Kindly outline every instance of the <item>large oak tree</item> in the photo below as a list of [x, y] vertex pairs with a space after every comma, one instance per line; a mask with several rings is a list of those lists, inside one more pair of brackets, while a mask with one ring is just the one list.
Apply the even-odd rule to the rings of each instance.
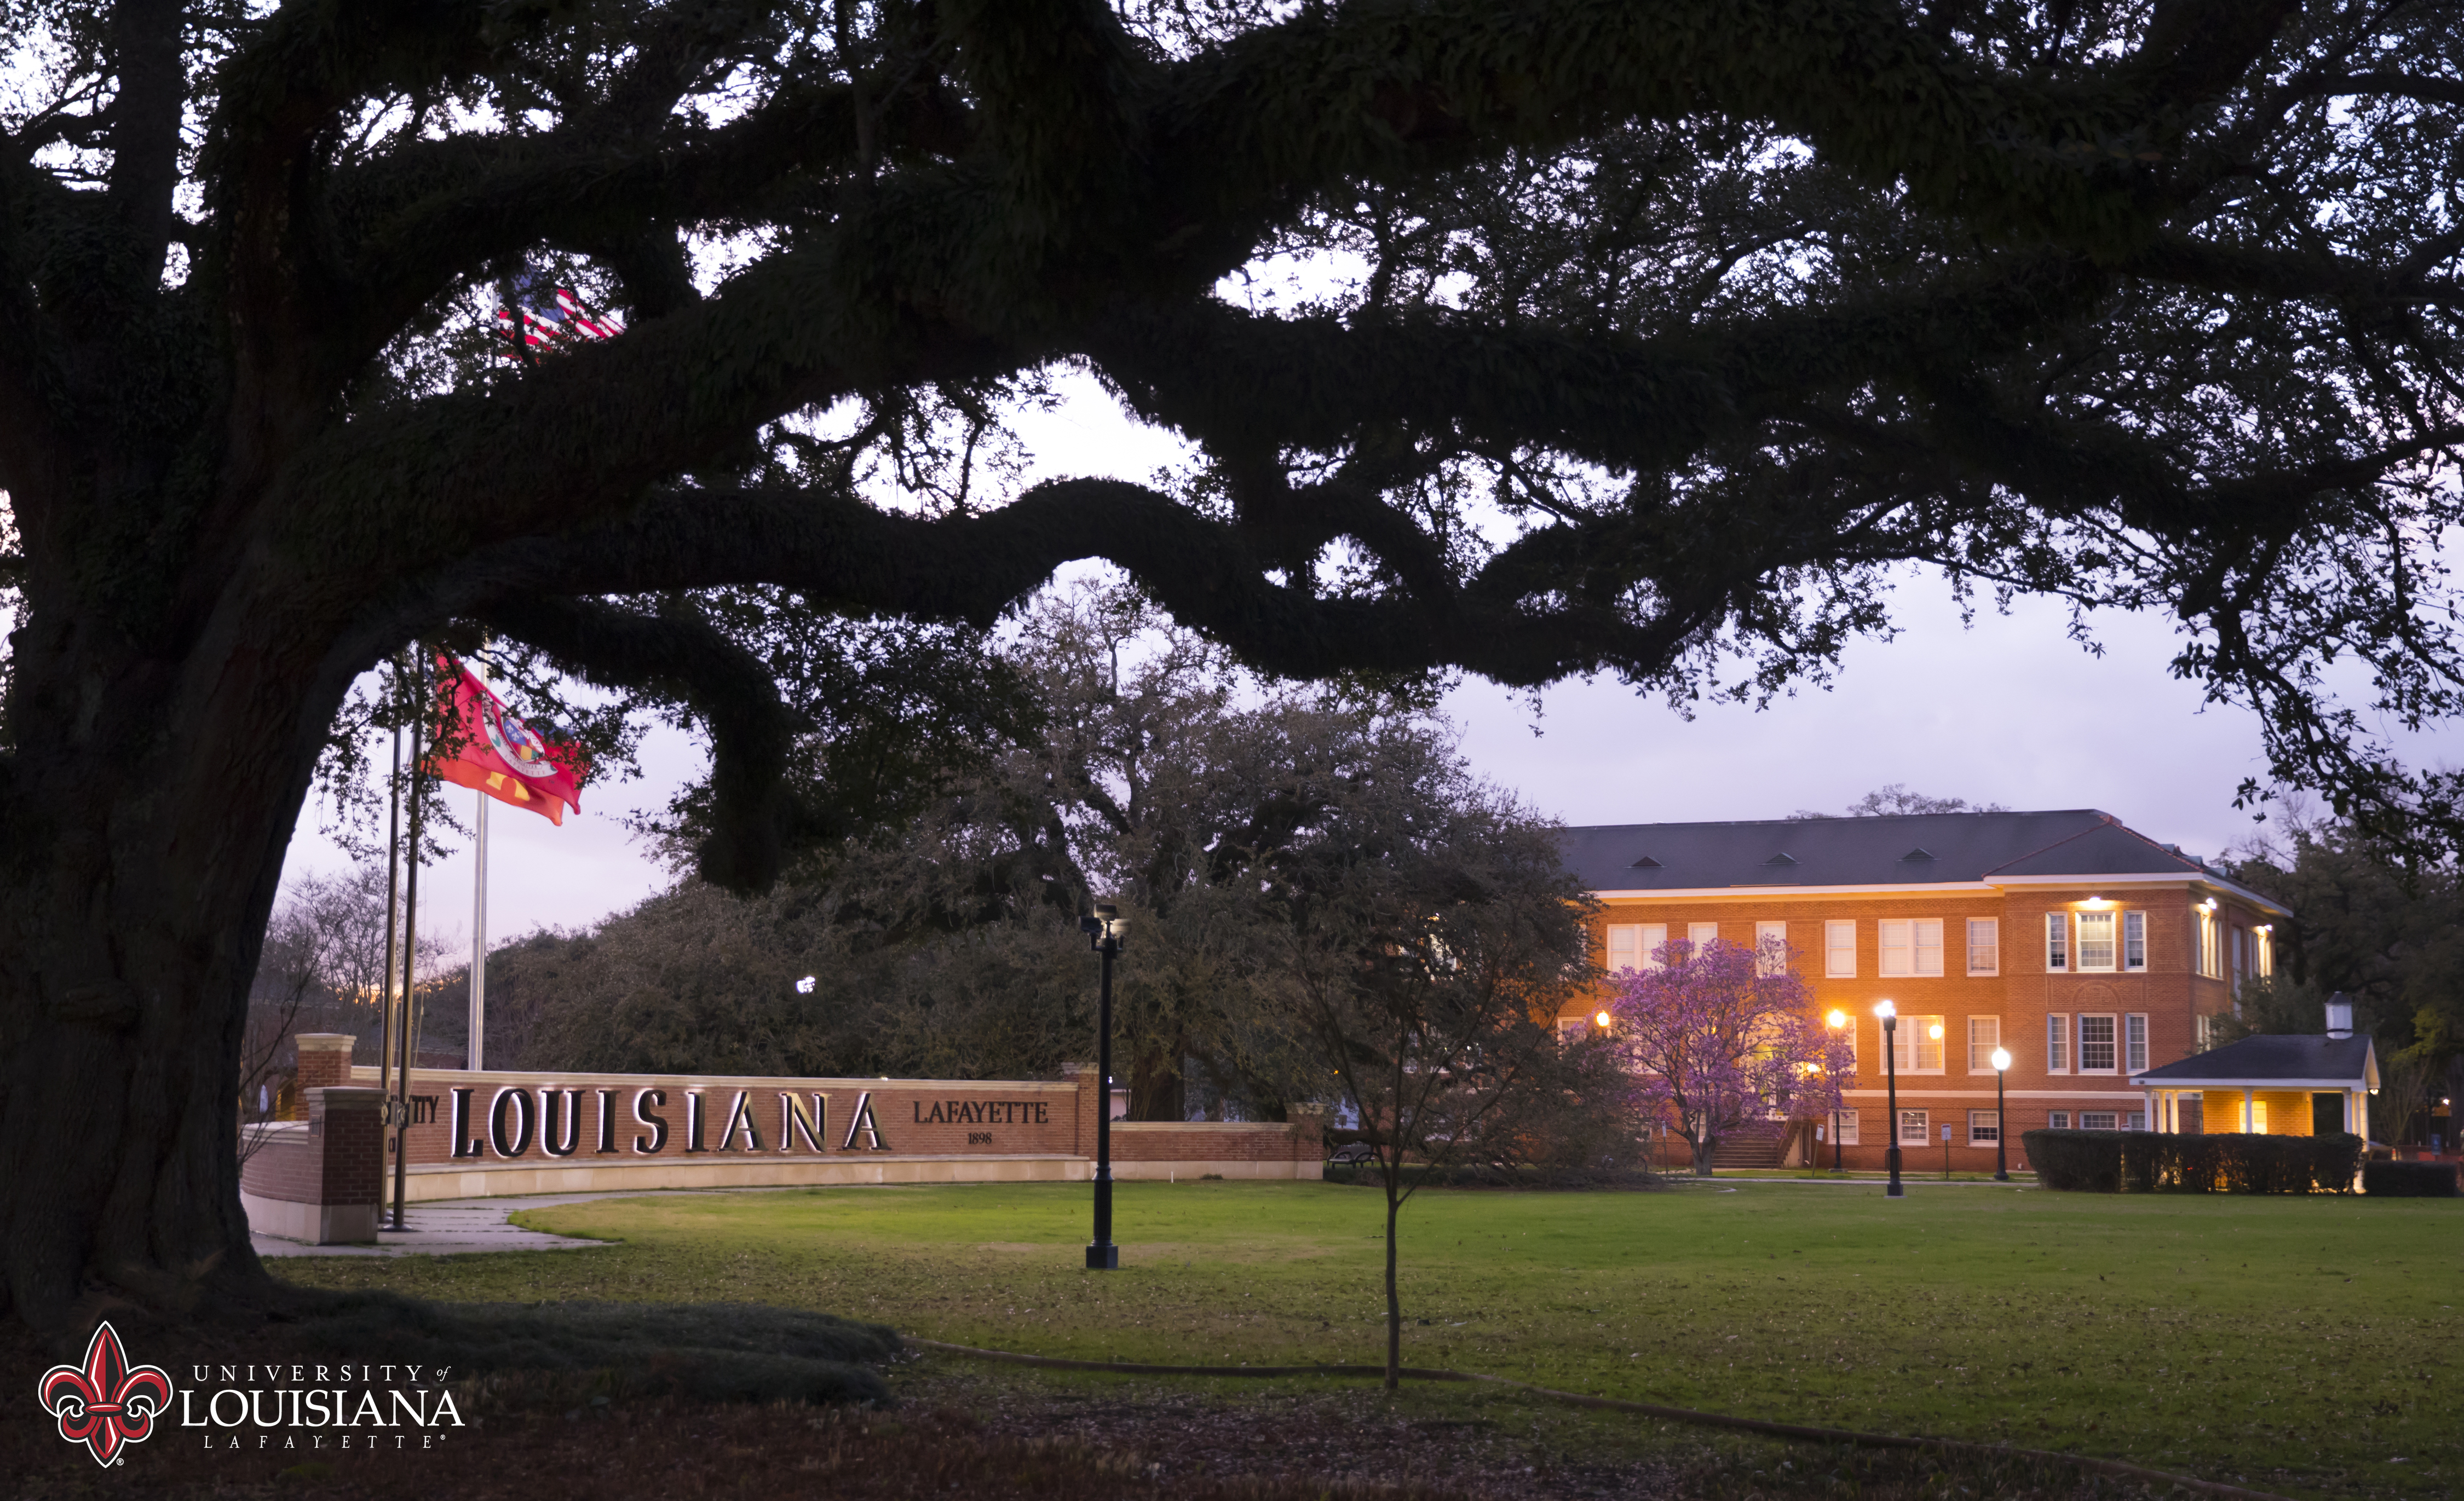
[[[1071, 558], [1108, 557], [1180, 620], [1290, 676], [1463, 669], [1521, 685], [1598, 670], [1670, 692], [1774, 686], [1881, 622], [1885, 570], [1929, 563], [1965, 584], [2178, 612], [2185, 671], [2262, 711], [2278, 777], [2318, 785], [2390, 837], [2452, 833], [2454, 783], [2403, 772], [2348, 715], [2412, 723], [2456, 707], [2456, 660], [2435, 544], [2455, 516], [2456, 348], [2458, 6], [2396, 0], [1369, 0], [1355, 4], [1058, 0], [9, 0], [0, 194], [0, 453], [11, 635], [0, 777], [0, 1295], [14, 1317], [54, 1323], [92, 1283], [164, 1304], [259, 1294], [233, 1181], [234, 1074], [248, 987], [291, 828], [354, 679], [409, 641], [484, 629], [589, 682], [671, 697], [710, 728], [717, 759], [704, 873], [756, 887], [779, 859], [780, 764], [797, 739], [755, 651], [715, 624], [697, 591], [759, 584], [801, 610], [985, 624]], [[935, 431], [1074, 366], [1204, 455], [1180, 484], [1060, 479], [1015, 494], [879, 484]], [[501, 284], [551, 264], [625, 317], [623, 337], [533, 360], [473, 361]], [[1239, 275], [1290, 263], [1336, 269], [1298, 304], [1243, 296]], [[2361, 663], [2342, 707], [2315, 691], [2330, 661]]]

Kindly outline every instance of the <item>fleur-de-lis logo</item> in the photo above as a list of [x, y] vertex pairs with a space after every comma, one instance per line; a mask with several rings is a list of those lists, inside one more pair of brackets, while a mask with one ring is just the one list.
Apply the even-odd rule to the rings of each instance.
[[175, 1392], [169, 1376], [157, 1366], [129, 1366], [116, 1331], [107, 1320], [96, 1330], [81, 1366], [64, 1365], [50, 1368], [39, 1381], [40, 1403], [55, 1419], [63, 1441], [85, 1444], [99, 1464], [107, 1468], [120, 1462], [124, 1446], [149, 1437], [155, 1417], [168, 1405]]

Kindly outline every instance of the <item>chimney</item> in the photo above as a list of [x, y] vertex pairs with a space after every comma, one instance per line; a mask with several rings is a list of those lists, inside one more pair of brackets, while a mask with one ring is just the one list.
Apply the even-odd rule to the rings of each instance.
[[2326, 1034], [2333, 1039], [2348, 1038], [2353, 1031], [2351, 1003], [2343, 991], [2332, 993], [2325, 1004]]

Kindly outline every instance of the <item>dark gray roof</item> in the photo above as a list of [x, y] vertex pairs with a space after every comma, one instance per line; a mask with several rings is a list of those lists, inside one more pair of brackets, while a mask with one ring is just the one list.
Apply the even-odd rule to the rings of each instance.
[[2142, 837], [2101, 810], [2085, 809], [2047, 812], [1963, 813], [1737, 822], [1675, 823], [1570, 827], [1563, 832], [1566, 865], [1592, 890], [1645, 891], [1778, 884], [1827, 886], [1976, 882], [1994, 876], [2169, 874], [2215, 879], [2200, 861]]
[[2254, 1035], [2131, 1077], [2133, 1081], [2159, 1084], [2196, 1084], [2202, 1082], [2261, 1083], [2276, 1080], [2375, 1081], [2371, 1042], [2365, 1033], [2334, 1038], [2323, 1034]]

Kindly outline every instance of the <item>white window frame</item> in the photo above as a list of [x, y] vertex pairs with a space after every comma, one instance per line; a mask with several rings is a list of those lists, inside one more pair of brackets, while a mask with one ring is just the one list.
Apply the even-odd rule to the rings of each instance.
[[2197, 953], [2197, 974], [2213, 979], [2222, 978], [2222, 964], [2220, 924], [2216, 913], [2209, 910], [2202, 904], [2193, 908], [2196, 919]]
[[1993, 1110], [1971, 1110], [1968, 1112], [1969, 1123], [1969, 1146], [1991, 1146], [2000, 1143], [2000, 1112]]
[[[1949, 1039], [1947, 1016], [1916, 1016], [1902, 1014], [1894, 1035], [1897, 1043], [1896, 1072], [1903, 1076], [1914, 1075], [1936, 1076], [1944, 1074]], [[1927, 1035], [1930, 1027], [1937, 1024], [1944, 1026], [1945, 1035], [1939, 1041]], [[1923, 1063], [1925, 1049], [1933, 1050], [1933, 1063], [1929, 1068]]]
[[1607, 925], [1604, 942], [1604, 968], [1611, 974], [1630, 972], [1639, 968], [1637, 953], [1639, 935], [1639, 925]]
[[1852, 1108], [1840, 1110], [1837, 1114], [1837, 1143], [1842, 1145], [1853, 1145], [1859, 1144], [1859, 1110]]
[[2071, 1128], [2071, 1113], [2063, 1110], [2048, 1111], [2048, 1129], [2066, 1130]]
[[2069, 913], [2065, 911], [2051, 911], [2046, 914], [2046, 968], [2049, 972], [2069, 972], [2071, 953]]
[[[2000, 1016], [1996, 1015], [1970, 1015], [1966, 1018], [1968, 1033], [1968, 1073], [1990, 1075], [1993, 1072], [1991, 1059], [1991, 1053], [2002, 1045], [1999, 1031]], [[1980, 1037], [1980, 1029], [1987, 1034]]]
[[1717, 941], [1719, 934], [1719, 924], [1715, 921], [1707, 923], [1688, 923], [1687, 937], [1691, 950], [1698, 954], [1707, 943]]
[[[2115, 1013], [2079, 1013], [2077, 1017], [2076, 1046], [2077, 1073], [2083, 1075], [2110, 1076], [2119, 1073], [2121, 1040], [2119, 1016]], [[2100, 1067], [2089, 1063], [2089, 1027], [2091, 1022], [2103, 1022], [2109, 1033], [2101, 1045], [2110, 1050], [2112, 1056], [2111, 1064]]]
[[2073, 1072], [2073, 1055], [2070, 1049], [2070, 1016], [2066, 1013], [2048, 1013], [2046, 1028], [2046, 1073], [2051, 1074], [2067, 1074]]
[[[2071, 961], [2074, 972], [2116, 972], [2119, 968], [2120, 939], [2119, 914], [2111, 908], [2074, 913], [2074, 941]], [[2102, 928], [2101, 935], [2092, 936], [2092, 930]]]
[[1888, 978], [1939, 977], [1943, 974], [1943, 920], [1939, 918], [1914, 918], [1910, 919], [1886, 919], [1878, 921], [1878, 975]]
[[1659, 971], [1666, 967], [1659, 954], [1667, 942], [1668, 925], [1662, 923], [1637, 925], [1637, 956], [1638, 968], [1645, 971]]
[[1929, 1143], [1929, 1114], [1925, 1109], [1902, 1109], [1899, 1113], [1897, 1144], [1903, 1146], [1914, 1144], [1922, 1146]]
[[[1998, 975], [1999, 944], [1998, 918], [1970, 918], [1966, 920], [1967, 945], [1967, 974], [1972, 977], [1989, 977]], [[1983, 960], [1980, 966], [1980, 952]]]
[[2123, 1129], [2135, 1132], [2145, 1132], [2146, 1128], [2146, 1117], [2145, 1111], [2125, 1113], [2123, 1120]]
[[2147, 1013], [2125, 1013], [2123, 1022], [2123, 1060], [2125, 1073], [2133, 1075], [2145, 1072], [2149, 1067], [2149, 1019]]
[[1835, 979], [1853, 979], [1857, 977], [1857, 924], [1855, 920], [1827, 920], [1824, 925], [1825, 941], [1825, 977]]
[[2126, 972], [2145, 971], [2147, 968], [2146, 912], [2140, 908], [2123, 911], [2122, 929], [2122, 968]]
[[[2117, 1131], [2121, 1129], [2121, 1116], [2119, 1112], [2110, 1111], [2097, 1112], [2083, 1111], [2079, 1113], [2079, 1130]], [[2099, 1120], [2106, 1122], [2102, 1124], [2090, 1123]]]
[[2260, 978], [2271, 977], [2274, 971], [2273, 925], [2262, 925], [2253, 930], [2257, 941], [2256, 959], [2256, 973]]
[[[1757, 920], [1754, 925], [1758, 972], [1767, 977], [1775, 977], [1789, 972], [1788, 925], [1785, 920]], [[1775, 939], [1779, 946], [1779, 955], [1775, 960], [1766, 953], [1766, 946]]]

